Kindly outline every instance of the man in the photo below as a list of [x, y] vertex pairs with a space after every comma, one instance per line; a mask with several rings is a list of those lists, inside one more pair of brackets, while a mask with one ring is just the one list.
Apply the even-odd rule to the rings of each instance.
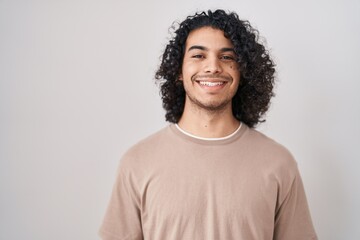
[[142, 239], [167, 240], [190, 239], [203, 240], [304, 240], [317, 239], [311, 220], [302, 182], [296, 163], [291, 155], [284, 147], [253, 129], [268, 108], [270, 100], [273, 95], [274, 65], [263, 45], [257, 42], [257, 31], [253, 29], [247, 21], [241, 21], [236, 14], [218, 10], [199, 13], [189, 17], [179, 25], [174, 37], [166, 47], [156, 78], [160, 81], [163, 104], [170, 125], [135, 145], [123, 156], [109, 205], [100, 232], [101, 237], [106, 240], [138, 240]]

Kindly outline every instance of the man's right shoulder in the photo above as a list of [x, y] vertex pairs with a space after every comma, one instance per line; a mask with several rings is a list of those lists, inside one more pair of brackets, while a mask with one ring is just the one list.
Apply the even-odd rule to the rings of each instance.
[[141, 140], [137, 143], [132, 146], [125, 152], [120, 161], [120, 166], [122, 169], [129, 168], [135, 168], [143, 166], [149, 163], [150, 160], [156, 157], [156, 155], [160, 153], [164, 148], [164, 144], [169, 141], [169, 137], [171, 133], [169, 126], [167, 126]]

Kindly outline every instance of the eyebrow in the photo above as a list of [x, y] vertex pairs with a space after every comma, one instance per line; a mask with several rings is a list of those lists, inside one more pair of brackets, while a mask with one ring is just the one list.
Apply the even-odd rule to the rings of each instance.
[[192, 50], [202, 50], [206, 51], [209, 49], [203, 46], [198, 45], [194, 45], [192, 46], [188, 49], [188, 52]]
[[223, 52], [230, 52], [228, 51], [235, 53], [235, 52], [234, 48], [221, 48], [220, 51]]
[[[198, 45], [195, 45], [191, 46], [188, 50], [188, 52], [192, 50], [196, 50], [195, 49], [199, 50], [208, 51], [209, 49], [207, 47]], [[220, 52], [230, 52], [228, 51], [235, 53], [235, 52], [234, 48], [232, 48], [224, 47], [226, 48], [222, 48], [221, 47]]]

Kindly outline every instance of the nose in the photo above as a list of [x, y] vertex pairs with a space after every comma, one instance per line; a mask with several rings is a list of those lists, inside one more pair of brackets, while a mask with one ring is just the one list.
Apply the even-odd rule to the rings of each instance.
[[222, 68], [220, 60], [216, 57], [209, 57], [205, 62], [204, 71], [207, 73], [218, 73], [222, 72]]

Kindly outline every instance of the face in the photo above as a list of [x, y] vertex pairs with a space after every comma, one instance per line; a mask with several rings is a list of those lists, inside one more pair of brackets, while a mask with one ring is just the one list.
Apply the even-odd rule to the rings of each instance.
[[227, 108], [231, 110], [231, 101], [238, 88], [240, 80], [240, 75], [239, 66], [236, 60], [236, 56], [233, 45], [230, 40], [225, 37], [223, 31], [209, 27], [203, 27], [192, 31], [188, 36], [183, 61], [182, 72], [179, 78], [183, 83], [186, 94], [186, 100], [185, 105], [190, 104], [206, 110], [213, 111], [222, 110]]

